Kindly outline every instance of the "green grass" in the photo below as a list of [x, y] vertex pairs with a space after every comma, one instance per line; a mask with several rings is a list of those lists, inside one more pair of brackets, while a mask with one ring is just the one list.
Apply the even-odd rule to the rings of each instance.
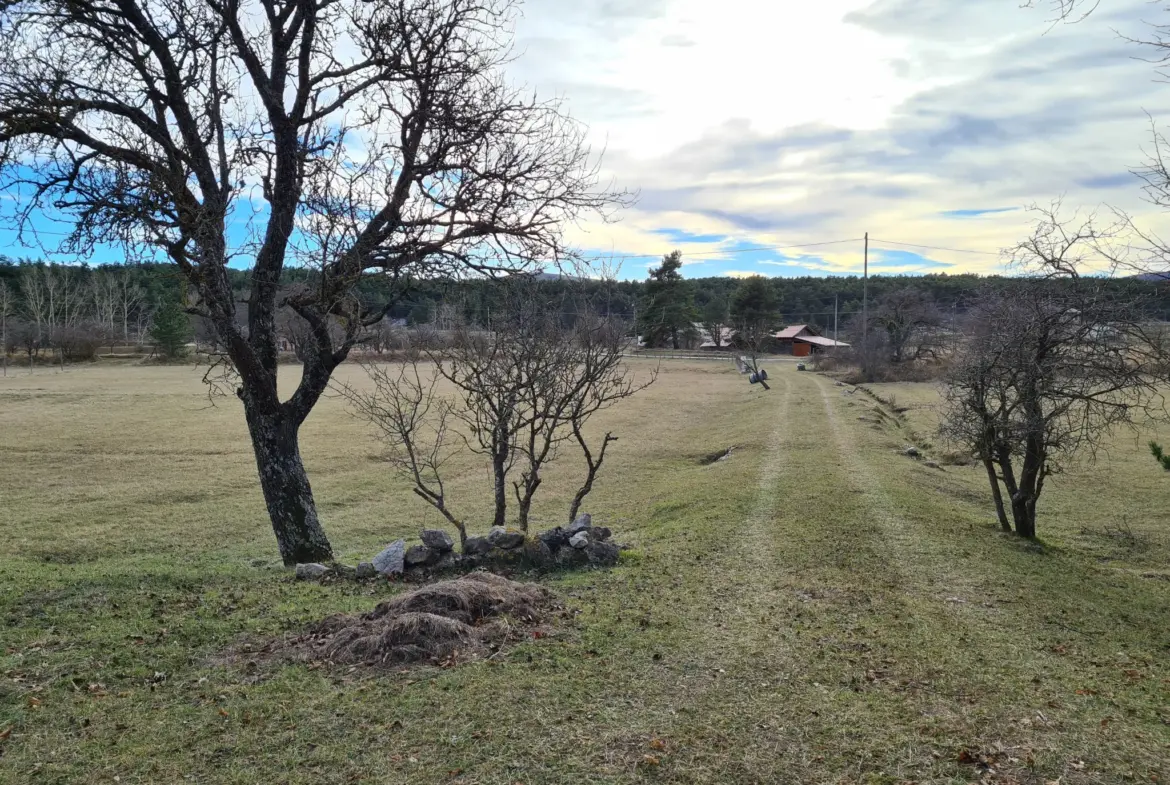
[[[914, 442], [930, 453], [937, 392], [928, 385], [873, 385], [908, 409], [903, 419], [874, 415], [875, 402], [782, 363], [772, 370], [771, 393], [748, 385], [727, 363], [668, 362], [656, 386], [598, 424], [620, 435], [587, 508], [634, 548], [615, 570], [542, 577], [577, 613], [552, 637], [521, 643], [491, 662], [378, 675], [303, 666], [252, 666], [224, 652], [291, 631], [332, 612], [366, 610], [395, 587], [298, 584], [280, 567], [260, 499], [241, 413], [234, 399], [208, 410], [197, 372], [175, 367], [43, 371], [0, 378], [0, 504], [8, 543], [0, 568], [0, 734], [0, 782], [121, 783], [758, 783], [1165, 782], [1170, 773], [1170, 481], [1147, 453], [1148, 433], [1119, 436], [1108, 456], [1055, 479], [1041, 505], [1041, 547], [998, 534], [983, 479], [975, 469], [934, 470], [897, 452]], [[340, 557], [351, 562], [436, 520], [378, 461], [378, 447], [335, 399], [326, 399], [306, 424], [303, 449], [328, 531]], [[465, 459], [451, 493], [471, 519], [487, 518], [487, 475]], [[537, 524], [558, 523], [578, 467], [569, 465], [551, 476]], [[704, 466], [703, 458], [735, 445], [731, 459]]]

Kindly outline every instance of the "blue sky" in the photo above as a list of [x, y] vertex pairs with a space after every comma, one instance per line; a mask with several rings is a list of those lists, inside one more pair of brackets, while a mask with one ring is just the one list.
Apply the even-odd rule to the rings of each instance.
[[[1150, 118], [1164, 127], [1170, 89], [1122, 36], [1144, 36], [1159, 7], [1142, 0], [1105, 0], [1090, 18], [1076, 25], [1053, 25], [1047, 2], [1028, 10], [1017, 0], [819, 0], [815, 3], [711, 0], [527, 0], [517, 26], [516, 54], [507, 76], [544, 97], [562, 97], [568, 110], [586, 125], [606, 182], [638, 192], [638, 201], [615, 223], [587, 222], [570, 230], [569, 240], [590, 255], [621, 262], [624, 277], [640, 277], [666, 252], [682, 250], [686, 275], [841, 275], [862, 269], [862, 234], [894, 242], [873, 244], [872, 269], [882, 272], [998, 272], [1004, 269], [999, 251], [1027, 236], [1031, 218], [1026, 206], [1061, 198], [1069, 209], [1116, 205], [1132, 212], [1145, 230], [1167, 234], [1164, 215], [1144, 200], [1134, 174], [1149, 146]], [[13, 232], [0, 228], [0, 255], [41, 255], [15, 244]], [[100, 249], [95, 262], [121, 258], [119, 249]]]

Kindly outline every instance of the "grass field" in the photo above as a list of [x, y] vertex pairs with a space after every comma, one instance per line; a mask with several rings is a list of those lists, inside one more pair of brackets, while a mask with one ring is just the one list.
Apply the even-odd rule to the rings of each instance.
[[[913, 441], [930, 453], [937, 392], [928, 385], [878, 385], [874, 390], [907, 411], [901, 420], [863, 394], [848, 395], [827, 378], [776, 363], [770, 393], [748, 385], [727, 363], [673, 361], [649, 391], [599, 422], [621, 437], [586, 508], [635, 548], [615, 570], [540, 577], [578, 613], [554, 635], [515, 646], [493, 661], [376, 676], [324, 667], [226, 664], [224, 651], [302, 628], [331, 612], [366, 610], [397, 587], [298, 584], [278, 563], [237, 401], [210, 408], [197, 371], [187, 368], [81, 368], [0, 378], [0, 639], [0, 782], [5, 783], [700, 783], [1103, 783], [1170, 782], [1170, 478], [1146, 453], [1147, 434], [1120, 435], [1107, 456], [1054, 480], [1041, 503], [1041, 546], [998, 534], [984, 479], [974, 468], [935, 470], [898, 453]], [[438, 520], [379, 463], [378, 447], [336, 399], [327, 399], [305, 424], [303, 449], [326, 526], [340, 558], [351, 563]], [[450, 492], [470, 518], [486, 518], [488, 477], [467, 461]], [[576, 466], [553, 477], [534, 520], [558, 523]], [[704, 467], [702, 456], [733, 445], [731, 459]]]

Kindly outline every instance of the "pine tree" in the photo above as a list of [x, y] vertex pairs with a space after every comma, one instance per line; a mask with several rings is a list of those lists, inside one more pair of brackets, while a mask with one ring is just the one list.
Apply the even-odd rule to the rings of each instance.
[[663, 258], [661, 266], [650, 271], [649, 278], [646, 284], [639, 315], [639, 328], [646, 345], [655, 347], [669, 345], [674, 349], [682, 348], [682, 344], [693, 338], [695, 333], [694, 322], [697, 316], [694, 304], [694, 292], [689, 283], [681, 277], [682, 256], [679, 251], [675, 251]]
[[189, 317], [178, 302], [171, 300], [163, 303], [155, 314], [149, 333], [152, 339], [165, 359], [174, 359], [183, 357], [186, 353], [186, 345], [192, 333]]

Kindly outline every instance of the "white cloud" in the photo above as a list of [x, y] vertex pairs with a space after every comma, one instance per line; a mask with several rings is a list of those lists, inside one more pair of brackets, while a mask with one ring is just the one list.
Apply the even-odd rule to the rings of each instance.
[[[891, 240], [996, 252], [1027, 233], [1027, 215], [1021, 211], [987, 214], [974, 219], [943, 215], [948, 211], [1017, 207], [1063, 194], [1068, 205], [1120, 204], [1157, 226], [1162, 218], [1141, 201], [1137, 181], [1125, 173], [1139, 163], [1148, 133], [1144, 111], [1157, 109], [1170, 91], [1114, 32], [1142, 34], [1141, 20], [1155, 11], [1145, 0], [1119, 0], [1079, 25], [1051, 27], [1044, 11], [1020, 9], [1017, 0], [963, 3], [934, 0], [823, 0], [817, 3], [687, 0], [530, 0], [518, 29], [521, 56], [513, 75], [544, 93], [563, 94], [606, 154], [605, 171], [620, 185], [642, 190], [641, 202], [619, 224], [584, 227], [572, 237], [588, 249], [654, 255], [675, 248], [661, 229], [726, 238], [715, 246], [805, 243], [871, 234]], [[1000, 264], [995, 256], [932, 252], [929, 257], [968, 270], [993, 270]], [[840, 251], [816, 255], [837, 272], [860, 267], [860, 253]], [[701, 242], [681, 245], [684, 254], [712, 247]]]

